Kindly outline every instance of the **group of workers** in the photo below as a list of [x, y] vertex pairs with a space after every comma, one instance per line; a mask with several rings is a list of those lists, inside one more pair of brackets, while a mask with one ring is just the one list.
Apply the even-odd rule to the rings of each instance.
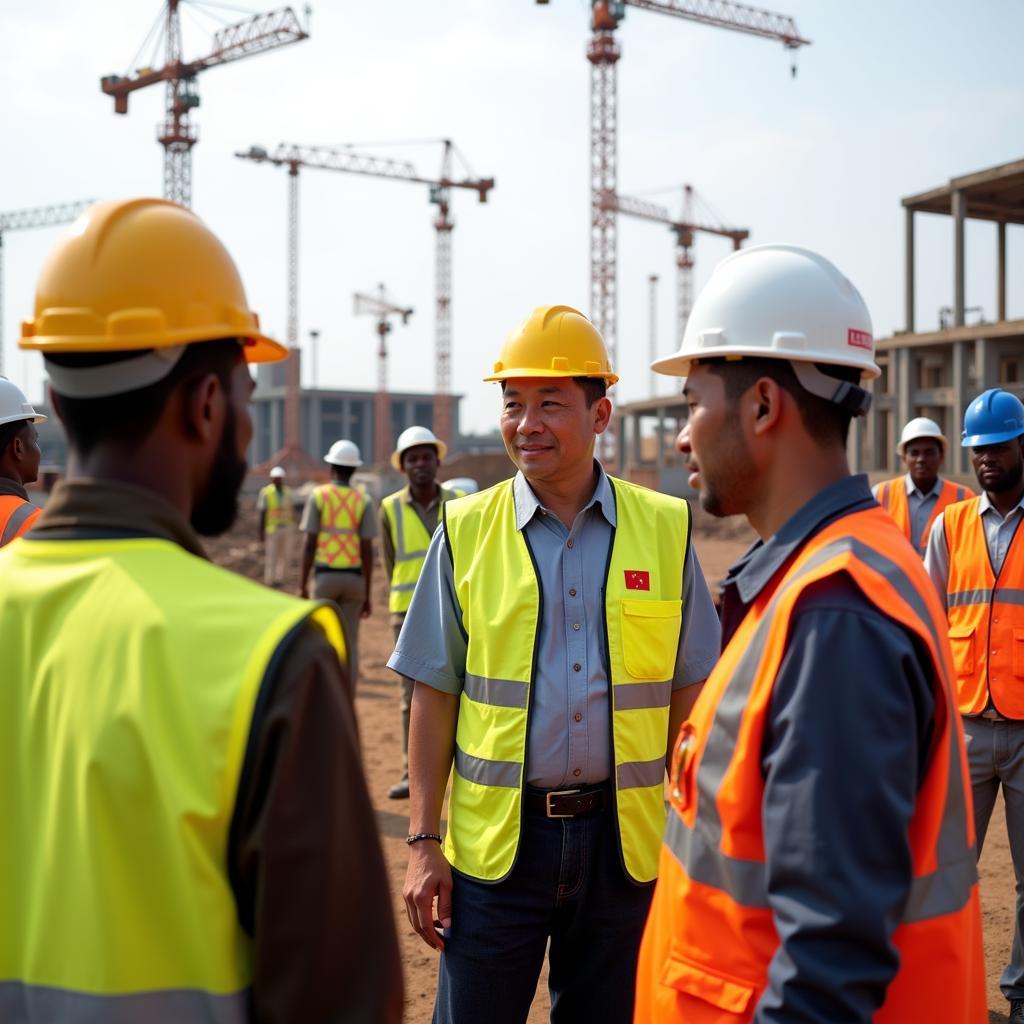
[[[607, 475], [593, 452], [613, 413], [606, 389], [618, 381], [599, 331], [570, 306], [539, 307], [508, 337], [486, 380], [500, 384], [500, 427], [516, 477], [461, 499], [428, 487], [444, 446], [411, 445], [398, 461], [410, 484], [379, 507], [396, 647], [389, 662], [410, 693], [408, 867], [403, 896], [410, 925], [440, 956], [434, 1022], [523, 1024], [547, 955], [552, 1021], [796, 1024], [857, 1021], [977, 1024], [987, 1017], [976, 860], [1001, 782], [1019, 891], [1024, 862], [1024, 405], [1007, 391], [987, 390], [966, 409], [963, 439], [983, 494], [971, 497], [937, 476], [947, 441], [928, 420], [909, 424], [899, 447], [909, 473], [872, 491], [846, 464], [848, 426], [871, 402], [863, 382], [877, 375], [870, 317], [858, 291], [827, 259], [798, 246], [766, 245], [736, 252], [719, 265], [694, 306], [680, 350], [653, 368], [684, 380], [688, 419], [677, 442], [708, 514], [745, 516], [760, 538], [727, 574], [717, 615], [694, 548], [687, 503]], [[0, 1019], [7, 1021], [399, 1021], [403, 1008], [402, 978], [385, 870], [362, 772], [353, 706], [355, 621], [369, 606], [369, 579], [340, 578], [373, 534], [349, 480], [359, 453], [332, 448], [334, 480], [306, 503], [302, 587], [315, 564], [313, 602], [261, 586], [208, 563], [199, 536], [223, 533], [234, 519], [251, 434], [249, 362], [282, 358], [284, 350], [260, 331], [228, 252], [191, 211], [162, 200], [94, 205], [46, 261], [20, 345], [41, 352], [70, 446], [67, 473], [26, 535], [0, 550], [0, 783], [6, 824], [0, 840]], [[0, 517], [18, 516], [32, 471], [32, 406], [11, 420], [0, 391]], [[1023, 902], [1017, 893], [1017, 933], [1002, 985], [1014, 1024], [1024, 1022]], [[262, 500], [264, 527], [278, 518], [284, 494]]]

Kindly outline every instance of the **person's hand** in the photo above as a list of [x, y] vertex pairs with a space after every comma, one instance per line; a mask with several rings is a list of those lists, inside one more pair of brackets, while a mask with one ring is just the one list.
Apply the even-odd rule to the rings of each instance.
[[[451, 902], [452, 880], [451, 869], [439, 845], [434, 840], [426, 839], [412, 845], [403, 894], [408, 918], [413, 928], [425, 943], [432, 948], [444, 951], [444, 941], [440, 934], [440, 928], [451, 928]], [[436, 919], [434, 906], [436, 898]]]
[[360, 619], [366, 619], [371, 616], [372, 608], [370, 599], [368, 597], [364, 602], [360, 611]]

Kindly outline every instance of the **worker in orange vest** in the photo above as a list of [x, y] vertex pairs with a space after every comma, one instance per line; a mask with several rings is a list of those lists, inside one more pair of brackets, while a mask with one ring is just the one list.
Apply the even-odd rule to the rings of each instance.
[[948, 444], [937, 422], [925, 417], [917, 417], [906, 423], [897, 451], [908, 471], [904, 476], [878, 483], [873, 489], [874, 497], [892, 517], [923, 559], [931, 528], [936, 518], [947, 505], [970, 498], [974, 493], [968, 488], [940, 478], [939, 472]]
[[974, 819], [979, 857], [1000, 786], [1004, 796], [1006, 824], [1017, 883], [1015, 934], [1010, 959], [1001, 977], [1001, 990], [1010, 1004], [1010, 1024], [1024, 1024], [1024, 893], [1020, 881], [1024, 876], [1024, 528], [1024, 405], [1014, 394], [992, 388], [973, 401], [966, 410], [961, 444], [968, 449], [983, 494], [947, 508], [937, 519], [929, 538], [925, 563], [946, 608], [959, 700], [966, 738], [974, 802]]
[[761, 538], [730, 571], [723, 588], [723, 654], [676, 741], [670, 778], [670, 806], [654, 898], [638, 961], [636, 1024], [787, 1024], [825, 1022], [977, 1024], [985, 1018], [985, 982], [969, 785], [943, 613], [920, 559], [872, 498], [865, 476], [850, 476], [845, 453], [850, 419], [867, 411], [871, 399], [860, 380], [877, 376], [869, 311], [853, 285], [826, 259], [795, 246], [765, 245], [734, 253], [718, 266], [691, 313], [680, 352], [653, 365], [660, 372], [684, 377], [689, 419], [678, 440], [705, 509], [716, 516], [744, 514]]
[[30, 502], [24, 485], [37, 480], [41, 455], [35, 423], [46, 422], [47, 416], [36, 413], [19, 387], [5, 377], [0, 376], [0, 548], [26, 532], [42, 511]]

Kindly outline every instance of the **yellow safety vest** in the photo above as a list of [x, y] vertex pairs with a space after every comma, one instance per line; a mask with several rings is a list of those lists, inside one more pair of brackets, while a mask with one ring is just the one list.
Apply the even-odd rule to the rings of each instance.
[[366, 505], [366, 497], [360, 489], [334, 483], [319, 485], [314, 491], [314, 500], [320, 516], [320, 520], [315, 557], [315, 565], [333, 569], [360, 568], [362, 564], [360, 544], [360, 526]]
[[[388, 526], [395, 554], [390, 584], [389, 609], [391, 613], [403, 614], [408, 611], [416, 584], [422, 571], [425, 557], [431, 538], [417, 513], [408, 501], [410, 488], [406, 487], [384, 499], [383, 508], [385, 519]], [[447, 499], [447, 492], [443, 487], [440, 492], [442, 505]]]
[[[542, 605], [539, 578], [526, 534], [516, 529], [512, 480], [445, 505], [442, 514], [453, 562], [454, 582], [468, 639], [465, 682], [460, 701], [445, 853], [453, 868], [482, 881], [499, 881], [511, 871], [516, 859], [520, 830], [527, 737]], [[602, 652], [610, 683], [615, 799], [621, 855], [628, 875], [641, 884], [654, 879], [666, 817], [663, 785], [668, 737], [669, 710], [682, 616], [682, 572], [691, 528], [686, 502], [610, 477], [615, 496], [617, 521], [605, 576], [605, 631], [608, 648]]]
[[264, 508], [265, 512], [264, 527], [264, 533], [269, 536], [279, 529], [291, 526], [294, 520], [294, 509], [291, 489], [283, 486], [281, 494], [272, 483], [262, 489], [261, 493], [264, 497]]
[[0, 880], [0, 1019], [82, 1021], [245, 1021], [253, 966], [250, 940], [240, 925], [226, 860], [235, 800], [257, 695], [272, 658], [286, 636], [305, 619], [316, 620], [343, 658], [345, 646], [336, 616], [326, 608], [260, 587], [159, 538], [23, 542], [0, 551], [0, 648], [3, 652], [3, 684], [0, 688]]

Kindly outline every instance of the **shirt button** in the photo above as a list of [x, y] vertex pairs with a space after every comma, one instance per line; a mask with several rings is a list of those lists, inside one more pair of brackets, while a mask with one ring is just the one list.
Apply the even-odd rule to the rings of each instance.
[[581, 671], [582, 665], [578, 662], [573, 664], [573, 669], [576, 673], [577, 672]]
[[574, 541], [570, 538], [567, 542], [567, 548], [572, 549], [574, 545]]
[[576, 588], [570, 588], [569, 593], [570, 597], [574, 597], [578, 594]]
[[572, 627], [574, 631], [578, 631], [581, 629], [581, 625], [578, 623], [574, 623]]
[[577, 768], [573, 770], [573, 776], [578, 777], [582, 774], [582, 770], [579, 768]]
[[577, 722], [581, 721], [583, 717], [581, 713], [577, 712], [574, 716], [574, 720]]

